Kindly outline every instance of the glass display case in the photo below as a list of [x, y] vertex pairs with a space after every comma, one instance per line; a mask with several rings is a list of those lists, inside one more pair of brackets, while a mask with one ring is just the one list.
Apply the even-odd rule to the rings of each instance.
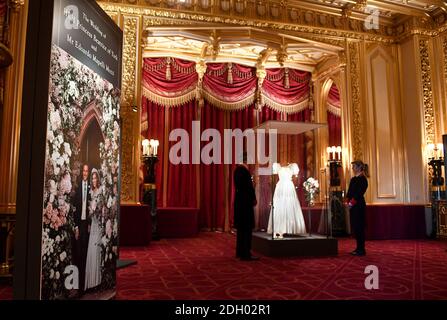
[[[280, 121], [268, 121], [254, 129], [267, 135], [265, 148], [268, 162], [256, 162], [254, 173], [255, 190], [258, 202], [255, 211], [256, 222], [253, 243], [255, 250], [267, 255], [329, 255], [337, 253], [337, 244], [331, 233], [331, 220], [327, 197], [319, 197], [320, 188], [328, 188], [328, 183], [317, 181], [321, 171], [315, 167], [314, 131], [324, 126], [324, 124]], [[325, 176], [329, 182], [329, 172]], [[330, 240], [326, 244], [321, 240]], [[270, 135], [276, 135], [273, 139]]]

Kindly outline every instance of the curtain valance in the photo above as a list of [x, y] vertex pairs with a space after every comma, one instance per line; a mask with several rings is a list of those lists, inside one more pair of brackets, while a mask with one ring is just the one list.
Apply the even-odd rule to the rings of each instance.
[[286, 68], [266, 69], [267, 74], [262, 87], [262, 95], [265, 104], [276, 111], [288, 113], [295, 113], [303, 110], [309, 106], [309, 85], [310, 75], [308, 72]]
[[181, 105], [194, 99], [198, 76], [195, 70], [195, 62], [191, 62], [174, 58], [145, 58], [144, 61], [142, 83], [142, 87], [143, 95], [152, 101], [163, 106], [172, 107]]
[[206, 70], [203, 74], [203, 78], [199, 78], [196, 68], [196, 63], [180, 59], [167, 57], [159, 58], [144, 58], [142, 89], [144, 96], [156, 103], [168, 107], [178, 106], [194, 99], [203, 99], [218, 108], [231, 111], [243, 109], [257, 102], [279, 112], [284, 112], [288, 114], [299, 112], [307, 108], [309, 104], [309, 90], [310, 73], [303, 71], [287, 68], [266, 69], [266, 77], [260, 82], [256, 75], [256, 68], [250, 67], [235, 63], [206, 63]]

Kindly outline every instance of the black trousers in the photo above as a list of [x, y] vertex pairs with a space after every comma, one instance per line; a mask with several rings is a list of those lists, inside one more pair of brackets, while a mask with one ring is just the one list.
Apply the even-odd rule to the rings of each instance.
[[354, 234], [357, 244], [356, 251], [365, 252], [365, 240], [366, 218], [366, 205], [361, 204], [357, 204], [350, 209], [350, 215], [351, 229]]
[[84, 291], [85, 282], [86, 264], [87, 253], [89, 237], [88, 228], [89, 224], [87, 220], [80, 221], [79, 230], [79, 239], [74, 241], [74, 248], [73, 252], [74, 256], [74, 262], [78, 269], [79, 275], [79, 288], [81, 292]]
[[251, 254], [252, 229], [250, 228], [238, 228], [237, 231], [236, 253], [236, 256], [240, 258], [248, 258], [252, 255]]

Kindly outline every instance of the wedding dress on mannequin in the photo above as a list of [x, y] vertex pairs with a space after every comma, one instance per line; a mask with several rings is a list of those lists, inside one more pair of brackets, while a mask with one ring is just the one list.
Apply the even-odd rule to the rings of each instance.
[[306, 227], [302, 211], [292, 178], [292, 176], [299, 173], [299, 169], [297, 163], [289, 164], [288, 166], [282, 167], [276, 162], [273, 166], [273, 174], [278, 174], [279, 179], [276, 185], [273, 198], [273, 207], [270, 211], [267, 233], [274, 233], [274, 237], [283, 237], [284, 234], [302, 234], [306, 233]]

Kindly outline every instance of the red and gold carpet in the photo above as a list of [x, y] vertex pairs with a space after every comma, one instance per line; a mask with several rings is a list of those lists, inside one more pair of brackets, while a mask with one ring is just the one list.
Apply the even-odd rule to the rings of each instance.
[[[316, 258], [274, 258], [262, 257], [260, 261], [241, 262], [234, 257], [235, 236], [230, 234], [216, 233], [200, 233], [198, 237], [183, 239], [164, 239], [143, 248], [122, 248], [120, 254], [122, 259], [136, 259], [138, 264], [118, 271], [118, 282], [117, 299], [272, 299], [301, 299], [305, 300], [328, 299], [365, 299], [369, 300], [424, 299], [447, 300], [447, 244], [439, 241], [421, 240], [406, 240], [372, 241], [367, 242], [367, 257], [354, 257], [348, 254], [353, 249], [354, 241], [349, 239], [339, 240], [339, 253], [338, 257]], [[367, 290], [364, 286], [365, 276], [364, 271], [367, 265], [376, 265], [379, 270], [379, 290]], [[0, 299], [9, 299], [13, 296], [10, 287], [0, 287]]]

